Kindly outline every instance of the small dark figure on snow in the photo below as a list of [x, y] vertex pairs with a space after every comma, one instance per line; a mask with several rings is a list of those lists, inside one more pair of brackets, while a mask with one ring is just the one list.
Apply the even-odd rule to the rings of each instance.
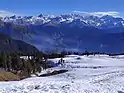
[[66, 62], [61, 58], [58, 62], [58, 66], [60, 63], [62, 65]]

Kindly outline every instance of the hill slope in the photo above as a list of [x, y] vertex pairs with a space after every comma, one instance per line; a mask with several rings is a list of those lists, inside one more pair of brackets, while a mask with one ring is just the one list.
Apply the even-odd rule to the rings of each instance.
[[29, 53], [38, 52], [38, 51], [35, 47], [28, 44], [22, 41], [18, 40], [11, 39], [11, 38], [6, 35], [5, 35], [1, 33], [0, 34], [0, 51], [13, 52], [18, 52]]

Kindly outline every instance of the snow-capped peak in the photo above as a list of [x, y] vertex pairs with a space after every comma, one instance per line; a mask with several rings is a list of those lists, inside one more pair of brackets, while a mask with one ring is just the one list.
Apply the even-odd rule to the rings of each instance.
[[7, 17], [3, 18], [2, 20], [5, 22], [11, 22], [15, 24], [28, 25], [32, 24], [35, 25], [39, 25], [53, 23], [57, 23], [56, 27], [58, 25], [64, 24], [69, 26], [71, 23], [71, 26], [76, 26], [74, 25], [81, 27], [85, 26], [89, 26], [99, 28], [107, 28], [105, 27], [109, 28], [121, 26], [124, 26], [123, 23], [124, 25], [124, 18], [123, 20], [120, 16], [119, 18], [119, 13], [117, 12], [86, 12], [76, 11], [71, 12], [73, 13], [58, 15], [46, 15], [40, 14], [37, 16], [22, 16], [24, 17], [14, 15]]

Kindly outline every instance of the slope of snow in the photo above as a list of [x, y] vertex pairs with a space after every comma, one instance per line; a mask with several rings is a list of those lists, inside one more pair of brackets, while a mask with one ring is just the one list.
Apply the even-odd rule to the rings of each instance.
[[[115, 56], [113, 57], [106, 55], [86, 56], [69, 55], [64, 58], [65, 62], [64, 65], [49, 69], [55, 70], [64, 69], [70, 70], [69, 71], [65, 73], [47, 77], [34, 77], [30, 78], [20, 81], [2, 82], [0, 82], [0, 93], [124, 93], [124, 60], [123, 56]], [[48, 59], [55, 62], [56, 63], [61, 58], [58, 58], [54, 59]]]

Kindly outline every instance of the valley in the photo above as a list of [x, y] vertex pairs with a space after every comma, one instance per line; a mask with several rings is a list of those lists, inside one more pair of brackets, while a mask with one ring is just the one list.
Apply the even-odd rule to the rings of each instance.
[[109, 16], [111, 15], [105, 15], [100, 17], [93, 15], [84, 15], [76, 13], [70, 13], [72, 14], [67, 13], [69, 14], [59, 15], [51, 15], [45, 16], [47, 15], [40, 14], [40, 16], [18, 16], [16, 15], [8, 17], [2, 17], [1, 20], [0, 28], [0, 32], [5, 34], [16, 40], [20, 40], [25, 42], [36, 47], [38, 50], [46, 52], [52, 52], [71, 51], [82, 52], [86, 51], [93, 52], [99, 52], [104, 53], [102, 52], [109, 53], [123, 53], [124, 51], [124, 47], [123, 49], [124, 43], [123, 44], [124, 36], [124, 22], [123, 18], [119, 17]]

